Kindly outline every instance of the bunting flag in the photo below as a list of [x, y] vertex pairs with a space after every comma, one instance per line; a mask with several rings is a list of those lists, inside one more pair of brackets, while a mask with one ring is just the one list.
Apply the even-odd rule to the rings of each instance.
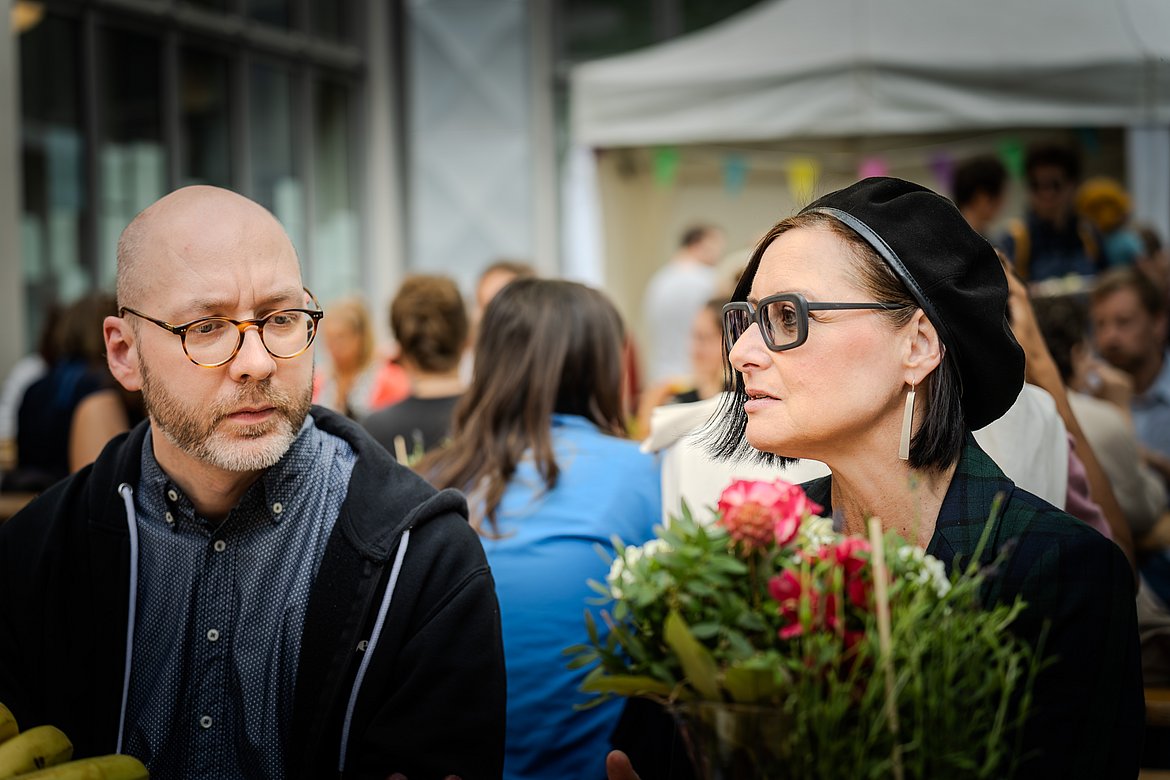
[[1022, 180], [1025, 174], [1024, 167], [1025, 150], [1018, 138], [1009, 137], [999, 141], [998, 148], [999, 158], [1013, 178], [1017, 180]]
[[731, 153], [724, 156], [723, 161], [723, 181], [726, 192], [733, 196], [738, 196], [744, 188], [748, 171], [748, 164], [743, 154]]
[[889, 171], [889, 167], [886, 161], [882, 158], [878, 156], [871, 156], [863, 159], [860, 164], [858, 170], [858, 178], [863, 179], [873, 177], [883, 177], [888, 175]]
[[791, 197], [796, 204], [802, 206], [811, 202], [815, 193], [820, 175], [820, 165], [816, 159], [804, 157], [795, 157], [790, 159], [787, 168], [789, 192]]
[[661, 187], [666, 188], [673, 186], [678, 172], [680, 157], [678, 149], [672, 146], [663, 146], [654, 148], [653, 157], [653, 174], [656, 184]]
[[929, 166], [935, 178], [939, 190], [948, 193], [953, 192], [955, 165], [955, 159], [952, 154], [946, 151], [939, 151], [932, 155], [929, 161]]

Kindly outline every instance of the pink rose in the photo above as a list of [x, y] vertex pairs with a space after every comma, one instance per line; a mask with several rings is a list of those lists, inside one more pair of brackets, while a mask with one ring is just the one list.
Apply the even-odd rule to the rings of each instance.
[[808, 499], [800, 486], [778, 479], [772, 482], [737, 480], [724, 490], [719, 499], [718, 508], [721, 514], [719, 524], [728, 530], [732, 538], [750, 547], [764, 548], [772, 538], [779, 545], [788, 544], [796, 535], [804, 517], [821, 511], [821, 507]]

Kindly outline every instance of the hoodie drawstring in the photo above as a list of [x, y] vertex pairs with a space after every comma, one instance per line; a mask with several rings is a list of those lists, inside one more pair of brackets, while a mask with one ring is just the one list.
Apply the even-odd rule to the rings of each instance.
[[365, 650], [351, 692], [344, 717], [340, 746], [338, 772], [343, 775], [345, 769], [346, 757], [352, 719], [358, 695], [366, 673], [372, 659], [383, 628], [409, 542], [410, 532], [408, 528], [402, 535], [397, 553], [370, 638], [366, 642]]
[[128, 596], [128, 615], [126, 635], [124, 677], [122, 689], [122, 698], [116, 747], [115, 753], [122, 753], [123, 747], [132, 660], [136, 614], [138, 569], [138, 532], [133, 497], [133, 489], [128, 483], [121, 483], [118, 488], [125, 504], [130, 544], [130, 570]]

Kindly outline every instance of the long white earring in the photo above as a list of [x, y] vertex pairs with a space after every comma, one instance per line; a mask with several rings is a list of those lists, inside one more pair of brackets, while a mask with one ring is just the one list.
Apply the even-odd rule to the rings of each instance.
[[908, 461], [910, 452], [911, 434], [915, 397], [915, 384], [911, 382], [911, 388], [906, 397], [899, 448], [899, 459]]

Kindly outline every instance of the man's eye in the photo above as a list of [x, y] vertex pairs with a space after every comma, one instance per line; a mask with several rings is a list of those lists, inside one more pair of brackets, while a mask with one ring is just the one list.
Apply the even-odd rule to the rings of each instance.
[[223, 330], [225, 326], [225, 322], [221, 320], [208, 320], [196, 324], [190, 328], [189, 332], [196, 335], [202, 336], [213, 335]]

